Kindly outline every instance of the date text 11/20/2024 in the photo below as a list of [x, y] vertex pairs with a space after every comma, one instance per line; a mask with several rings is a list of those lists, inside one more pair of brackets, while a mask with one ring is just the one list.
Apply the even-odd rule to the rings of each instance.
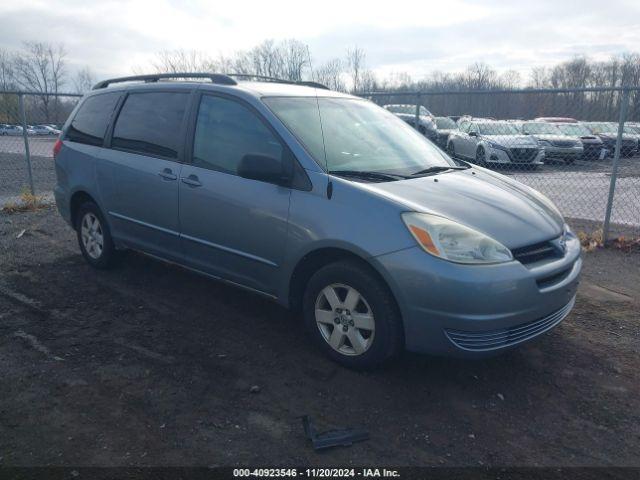
[[304, 469], [288, 468], [259, 468], [257, 469], [234, 469], [233, 476], [238, 478], [245, 477], [271, 478], [284, 477], [327, 478], [353, 478], [357, 477], [368, 478], [396, 478], [400, 476], [397, 470], [382, 468], [363, 468], [359, 469], [347, 468], [308, 468]]

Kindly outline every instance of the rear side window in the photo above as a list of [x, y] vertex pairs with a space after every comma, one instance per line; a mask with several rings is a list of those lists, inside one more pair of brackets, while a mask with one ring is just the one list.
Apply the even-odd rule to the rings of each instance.
[[111, 116], [121, 94], [115, 93], [103, 94], [92, 96], [86, 99], [79, 109], [65, 135], [65, 140], [85, 144], [97, 146], [102, 146], [104, 138]]
[[154, 92], [148, 93], [133, 93], [128, 96], [121, 110], [115, 125], [111, 145], [112, 147], [146, 155], [157, 156], [173, 159], [177, 158], [182, 139], [180, 133], [188, 99], [190, 93]]

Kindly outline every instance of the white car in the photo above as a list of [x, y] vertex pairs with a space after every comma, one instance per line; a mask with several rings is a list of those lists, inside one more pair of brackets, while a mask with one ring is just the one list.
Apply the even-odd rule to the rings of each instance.
[[477, 120], [462, 120], [459, 124], [459, 129], [450, 133], [447, 145], [447, 151], [450, 156], [468, 160], [480, 165], [500, 164], [525, 165], [535, 168], [543, 163], [544, 151], [535, 139], [521, 134], [517, 127], [513, 123], [505, 121]]
[[0, 125], [0, 135], [5, 136], [12, 135], [16, 136], [17, 135], [22, 135], [22, 131], [23, 131], [22, 127], [17, 125], [11, 125], [3, 124], [5, 125]]
[[37, 125], [35, 126], [30, 126], [30, 128], [34, 133], [32, 134], [37, 135], [45, 135], [56, 136], [60, 134], [60, 130], [50, 127], [52, 126], [44, 125]]

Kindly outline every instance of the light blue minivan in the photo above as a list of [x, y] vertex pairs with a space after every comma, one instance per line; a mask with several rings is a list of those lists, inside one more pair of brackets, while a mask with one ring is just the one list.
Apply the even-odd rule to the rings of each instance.
[[300, 313], [312, 337], [330, 357], [348, 367], [376, 366], [405, 349], [439, 355], [485, 356], [508, 349], [550, 330], [566, 317], [574, 304], [581, 266], [580, 245], [555, 206], [540, 193], [495, 172], [452, 159], [393, 114], [366, 100], [329, 90], [320, 85], [258, 79], [246, 81], [232, 75], [187, 73], [129, 77], [101, 82], [80, 102], [68, 120], [54, 149], [57, 180], [55, 195], [60, 213], [77, 232], [80, 249], [88, 263], [100, 269], [113, 265], [125, 249], [136, 250], [264, 295]]

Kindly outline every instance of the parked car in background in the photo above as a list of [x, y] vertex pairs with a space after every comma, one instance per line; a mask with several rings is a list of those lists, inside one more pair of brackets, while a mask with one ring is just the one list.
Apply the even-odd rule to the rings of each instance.
[[[583, 122], [582, 124], [589, 128], [592, 132], [602, 140], [605, 147], [608, 151], [609, 156], [614, 156], [618, 130], [618, 124], [606, 122]], [[623, 130], [621, 149], [620, 153], [622, 157], [633, 157], [638, 150], [638, 140], [632, 135], [626, 134]]]
[[561, 132], [555, 124], [535, 121], [529, 122], [521, 122], [520, 129], [523, 134], [530, 136], [535, 139], [544, 150], [545, 163], [550, 163], [560, 160], [566, 164], [570, 164], [583, 156], [584, 151], [582, 143], [578, 137], [567, 135]]
[[542, 164], [544, 153], [533, 138], [522, 135], [514, 124], [506, 121], [493, 121], [483, 120], [479, 121], [463, 120], [459, 125], [459, 129], [451, 131], [448, 139], [447, 150], [450, 156], [463, 158], [474, 162], [480, 165], [500, 164], [527, 165], [533, 169]]
[[50, 135], [58, 135], [61, 133], [61, 129], [51, 125], [43, 125], [50, 133]]
[[[625, 124], [623, 127], [623, 134], [630, 137], [634, 138], [636, 141], [636, 148], [633, 154], [637, 154], [640, 150], [640, 128]], [[614, 124], [616, 128], [617, 130], [617, 124]]]
[[30, 130], [32, 130], [34, 135], [43, 135], [52, 136], [60, 134], [60, 130], [53, 129], [52, 127], [45, 125], [36, 125], [34, 126], [29, 126]]
[[[433, 142], [437, 142], [437, 132], [433, 114], [423, 106], [419, 107], [418, 123], [417, 130]], [[388, 105], [384, 105], [384, 108], [415, 128], [416, 118], [416, 105], [406, 104], [390, 104]]]
[[6, 124], [0, 127], [0, 135], [6, 136], [9, 135], [22, 135], [22, 131], [23, 131], [22, 127], [17, 125], [10, 125]]
[[452, 131], [458, 130], [458, 126], [456, 122], [452, 119], [448, 117], [435, 117], [436, 133], [437, 131], [436, 143], [444, 149], [446, 149], [449, 136]]
[[582, 143], [583, 147], [583, 160], [595, 160], [602, 159], [608, 154], [601, 139], [592, 133], [585, 125], [578, 123], [557, 123], [556, 126], [563, 134], [573, 137], [578, 137]]
[[537, 122], [554, 123], [576, 123], [579, 121], [575, 119], [570, 117], [538, 117], [533, 120]]

